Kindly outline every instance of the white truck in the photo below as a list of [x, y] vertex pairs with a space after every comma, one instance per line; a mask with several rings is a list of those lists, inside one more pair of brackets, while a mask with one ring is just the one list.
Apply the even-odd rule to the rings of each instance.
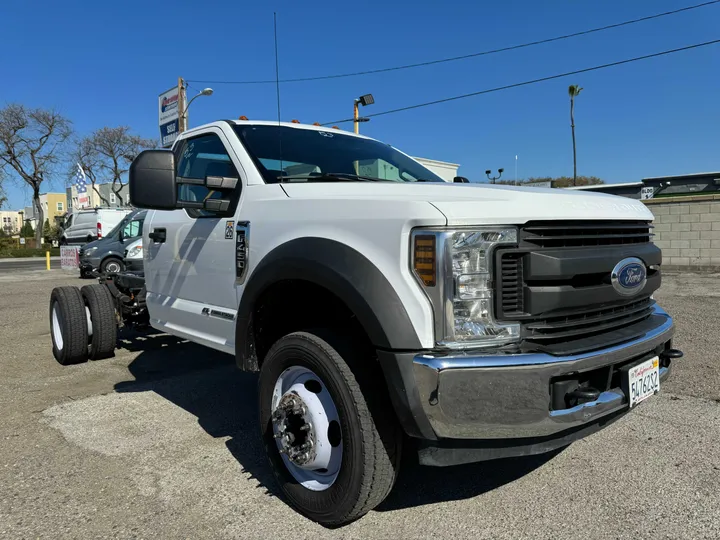
[[317, 126], [275, 122], [219, 121], [182, 133], [172, 149], [141, 152], [130, 168], [130, 197], [134, 206], [149, 209], [143, 233], [144, 274], [118, 273], [82, 289], [61, 286], [52, 292], [50, 312], [54, 356], [63, 364], [113, 355], [118, 324], [143, 324], [235, 356], [239, 369], [259, 372], [259, 425], [269, 461], [287, 501], [304, 515], [329, 526], [351, 522], [379, 504], [393, 488], [403, 451], [417, 452], [422, 465], [443, 466], [552, 451], [600, 429], [659, 391], [680, 351], [672, 347], [673, 320], [652, 298], [660, 283], [661, 250], [652, 243], [652, 213], [639, 201], [587, 192], [445, 182], [401, 151], [371, 138]]

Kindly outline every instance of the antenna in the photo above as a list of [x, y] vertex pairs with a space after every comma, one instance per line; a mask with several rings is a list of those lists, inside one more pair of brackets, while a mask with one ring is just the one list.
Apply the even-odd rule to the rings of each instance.
[[282, 154], [281, 116], [280, 97], [279, 68], [277, 33], [277, 16], [275, 11], [274, 13], [274, 34], [275, 56], [276, 86], [277, 104], [278, 128], [278, 135], [280, 159], [280, 171], [281, 177], [278, 181], [282, 182], [283, 165]]

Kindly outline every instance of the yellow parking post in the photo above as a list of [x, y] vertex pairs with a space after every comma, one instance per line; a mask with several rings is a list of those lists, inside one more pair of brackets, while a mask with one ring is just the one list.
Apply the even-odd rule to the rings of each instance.
[[47, 270], [50, 270], [50, 251], [46, 251], [46, 266]]

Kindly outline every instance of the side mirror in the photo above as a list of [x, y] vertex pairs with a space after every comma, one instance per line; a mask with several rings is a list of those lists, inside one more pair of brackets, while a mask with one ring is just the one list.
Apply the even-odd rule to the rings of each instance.
[[177, 192], [175, 172], [175, 161], [174, 154], [167, 150], [145, 150], [134, 159], [129, 170], [129, 184], [130, 200], [133, 205], [139, 208], [162, 210], [173, 210], [177, 208]]
[[123, 242], [125, 238], [124, 239], [124, 234], [123, 229], [120, 229], [118, 233], [118, 240], [121, 242]]

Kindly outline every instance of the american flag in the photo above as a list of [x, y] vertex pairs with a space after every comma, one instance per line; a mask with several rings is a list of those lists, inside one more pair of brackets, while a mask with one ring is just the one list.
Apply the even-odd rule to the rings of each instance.
[[85, 174], [79, 162], [77, 165], [78, 169], [75, 174], [76, 180], [75, 184], [78, 194], [82, 194], [87, 192], [86, 179]]

